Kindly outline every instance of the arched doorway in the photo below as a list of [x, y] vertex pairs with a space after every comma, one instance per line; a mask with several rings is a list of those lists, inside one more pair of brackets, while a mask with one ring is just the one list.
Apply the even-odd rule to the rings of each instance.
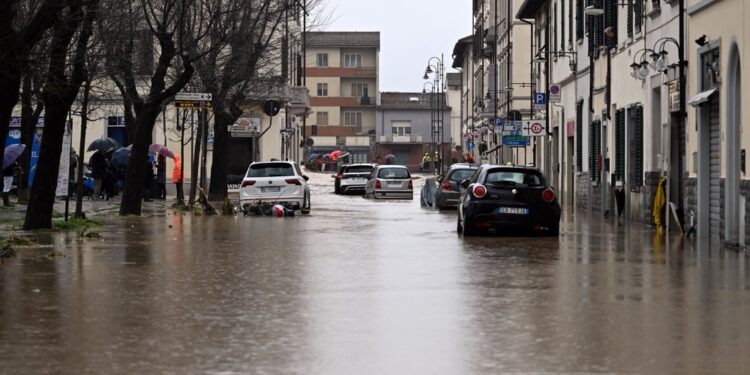
[[727, 101], [726, 149], [726, 173], [725, 192], [726, 196], [725, 205], [725, 229], [725, 241], [729, 243], [740, 243], [740, 231], [745, 226], [740, 221], [740, 212], [745, 209], [740, 204], [740, 173], [740, 141], [742, 93], [741, 86], [741, 67], [739, 51], [735, 41], [730, 48], [727, 76]]

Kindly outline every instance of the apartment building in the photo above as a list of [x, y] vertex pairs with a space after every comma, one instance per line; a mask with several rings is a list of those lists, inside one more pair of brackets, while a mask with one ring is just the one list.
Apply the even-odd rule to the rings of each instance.
[[308, 152], [319, 153], [326, 153], [336, 150], [343, 150], [350, 153], [350, 162], [368, 162], [374, 157], [376, 114], [376, 108], [379, 102], [379, 64], [380, 36], [379, 32], [309, 32], [306, 37], [306, 85], [311, 94], [312, 115], [307, 119], [306, 136], [313, 141]]

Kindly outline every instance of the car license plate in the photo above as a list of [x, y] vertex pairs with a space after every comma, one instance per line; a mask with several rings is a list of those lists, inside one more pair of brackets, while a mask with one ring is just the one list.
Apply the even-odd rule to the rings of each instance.
[[529, 209], [527, 208], [505, 207], [502, 207], [498, 208], [498, 213], [503, 214], [525, 215], [529, 215]]
[[268, 193], [274, 193], [279, 192], [281, 191], [281, 187], [275, 186], [277, 187], [266, 187], [262, 188], [262, 191]]
[[389, 185], [388, 186], [396, 187], [400, 187], [402, 184], [399, 182], [391, 182], [387, 184]]

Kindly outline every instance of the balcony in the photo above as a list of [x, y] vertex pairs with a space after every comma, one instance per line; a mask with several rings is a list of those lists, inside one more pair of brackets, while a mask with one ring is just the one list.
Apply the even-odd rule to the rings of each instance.
[[345, 78], [377, 78], [377, 68], [356, 68], [334, 67], [307, 67], [305, 70], [307, 77], [326, 77], [330, 78], [334, 77]]
[[379, 143], [384, 144], [408, 144], [423, 143], [423, 137], [420, 135], [410, 134], [412, 135], [406, 135], [402, 136], [396, 135], [385, 135], [379, 137]]
[[302, 86], [292, 86], [289, 90], [289, 105], [291, 109], [296, 110], [305, 110], [310, 108], [310, 97], [309, 92], [307, 88]]
[[373, 97], [365, 96], [361, 96], [363, 97], [357, 97], [356, 99], [357, 105], [362, 106], [373, 106], [375, 105], [375, 101]]

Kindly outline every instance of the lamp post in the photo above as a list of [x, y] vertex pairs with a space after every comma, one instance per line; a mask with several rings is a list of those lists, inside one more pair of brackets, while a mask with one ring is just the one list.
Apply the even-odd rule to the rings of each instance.
[[[433, 144], [437, 151], [439, 141], [440, 149], [439, 147], [440, 162], [435, 169], [436, 174], [442, 172], [444, 161], [444, 152], [442, 145], [444, 142], [444, 135], [443, 122], [444, 118], [442, 98], [444, 93], [445, 73], [442, 54], [441, 57], [429, 57], [427, 65], [423, 78], [428, 81], [433, 74], [431, 102], [431, 113], [433, 113], [431, 127], [433, 138]], [[434, 153], [430, 156], [434, 157]]]

